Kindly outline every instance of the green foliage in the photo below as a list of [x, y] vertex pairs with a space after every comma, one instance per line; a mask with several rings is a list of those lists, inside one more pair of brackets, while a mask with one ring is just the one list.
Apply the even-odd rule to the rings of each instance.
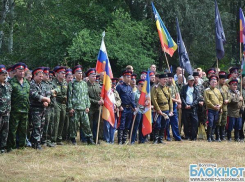
[[[166, 61], [160, 47], [160, 43], [152, 11], [150, 0], [140, 0], [136, 1], [130, 0], [121, 1], [117, 0], [42, 0], [38, 1], [30, 0], [17, 0], [15, 4], [14, 31], [14, 44], [12, 54], [8, 50], [9, 23], [10, 19], [8, 14], [5, 24], [0, 27], [4, 32], [3, 46], [0, 55], [1, 63], [8, 65], [18, 61], [23, 61], [27, 63], [30, 68], [41, 66], [48, 66], [53, 67], [60, 63], [71, 67], [78, 63], [82, 64], [84, 68], [95, 67], [97, 56], [100, 46], [102, 31], [106, 31], [105, 41], [109, 58], [115, 75], [119, 76], [120, 71], [128, 64], [132, 65], [137, 72], [148, 69], [151, 63], [155, 63], [161, 71], [166, 65]], [[154, 3], [165, 24], [174, 40], [176, 40], [176, 17], [178, 17], [183, 38], [193, 67], [201, 67], [205, 69], [212, 66], [216, 62], [215, 54], [214, 0], [181, 0], [169, 1], [155, 0]], [[225, 47], [226, 54], [219, 64], [222, 69], [227, 69], [231, 64], [231, 60], [239, 60], [238, 27], [238, 15], [239, 7], [244, 8], [245, 3], [241, 0], [224, 0], [219, 2], [219, 8], [227, 40]], [[179, 66], [177, 51], [171, 59], [168, 55], [169, 65]]]

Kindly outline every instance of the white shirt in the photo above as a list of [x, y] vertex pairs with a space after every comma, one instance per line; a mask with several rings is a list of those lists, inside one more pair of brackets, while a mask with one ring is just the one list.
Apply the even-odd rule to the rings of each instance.
[[[174, 76], [174, 80], [177, 81], [178, 79], [178, 77], [176, 73]], [[186, 84], [186, 78], [184, 76], [184, 84]]]
[[187, 90], [186, 97], [186, 101], [187, 105], [192, 105], [193, 101], [193, 97], [194, 87], [189, 87], [189, 85]]

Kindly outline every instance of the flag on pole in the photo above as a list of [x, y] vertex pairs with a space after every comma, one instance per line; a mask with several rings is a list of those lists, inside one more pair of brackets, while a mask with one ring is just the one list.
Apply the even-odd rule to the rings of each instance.
[[96, 72], [99, 73], [104, 72], [106, 68], [105, 68], [106, 66], [106, 64], [108, 61], [109, 73], [110, 78], [113, 78], [113, 76], [110, 63], [108, 58], [106, 49], [104, 41], [105, 31], [102, 34], [102, 40], [100, 49], [98, 55], [96, 66]]
[[172, 38], [164, 24], [162, 20], [153, 3], [152, 1], [152, 7], [156, 22], [156, 24], [160, 40], [161, 44], [162, 50], [167, 53], [172, 57], [177, 48], [177, 45]]
[[225, 51], [224, 50], [224, 45], [226, 41], [225, 35], [224, 32], [222, 23], [218, 7], [217, 2], [216, 0], [215, 1], [215, 23], [216, 31], [215, 29], [216, 33], [216, 55], [219, 60], [223, 58], [224, 56]]
[[[143, 114], [142, 129], [142, 133], [144, 136], [151, 133], [152, 131], [152, 120], [151, 113], [152, 115], [151, 108], [151, 104], [150, 87], [150, 82], [149, 69], [147, 72], [147, 75], [143, 86], [139, 100], [139, 105], [140, 105], [145, 106], [145, 107]], [[145, 103], [148, 103], [148, 105], [146, 106], [145, 105]]]
[[115, 99], [114, 94], [111, 88], [111, 79], [113, 76], [109, 60], [107, 54], [106, 48], [105, 46], [104, 39], [105, 33], [103, 32], [102, 36], [102, 40], [101, 47], [99, 53], [97, 62], [96, 67], [96, 71], [99, 70], [101, 70], [98, 72], [105, 72], [104, 74], [102, 90], [101, 91], [101, 97], [104, 101], [104, 104], [102, 110], [102, 118], [107, 121], [114, 127], [115, 122], [114, 107]]
[[176, 18], [177, 28], [177, 41], [178, 49], [179, 59], [180, 67], [184, 69], [191, 75], [192, 75], [193, 71], [189, 58], [185, 45], [183, 41], [182, 36], [179, 25], [178, 18]]
[[242, 50], [245, 57], [245, 18], [242, 10], [240, 7], [240, 43], [243, 43]]

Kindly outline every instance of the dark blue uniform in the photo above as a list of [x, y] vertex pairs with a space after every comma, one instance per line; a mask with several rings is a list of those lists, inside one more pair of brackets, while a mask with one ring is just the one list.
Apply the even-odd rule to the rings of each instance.
[[122, 102], [121, 106], [122, 106], [124, 110], [121, 113], [121, 117], [120, 124], [118, 128], [118, 143], [125, 143], [127, 136], [128, 130], [129, 130], [131, 125], [132, 117], [133, 111], [132, 113], [132, 108], [136, 108], [134, 94], [131, 86], [124, 83], [122, 84], [117, 86], [116, 89], [120, 97]]

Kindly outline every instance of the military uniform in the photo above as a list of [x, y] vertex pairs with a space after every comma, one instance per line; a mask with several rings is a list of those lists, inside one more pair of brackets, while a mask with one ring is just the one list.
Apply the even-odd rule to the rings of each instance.
[[[9, 151], [16, 148], [16, 133], [18, 133], [18, 138], [19, 143], [18, 144], [20, 148], [25, 147], [26, 142], [27, 128], [28, 121], [29, 105], [29, 96], [30, 86], [27, 80], [24, 77], [22, 85], [18, 80], [17, 77], [13, 77], [10, 81], [11, 87], [12, 85], [11, 105], [11, 109], [9, 127], [9, 133], [7, 143], [7, 147], [8, 151]], [[26, 67], [24, 63], [19, 63], [13, 66], [15, 67], [12, 69], [23, 69]]]
[[[241, 93], [237, 90], [233, 91], [234, 90], [229, 90], [230, 98], [230, 103], [229, 103], [227, 108], [228, 110], [228, 116], [227, 133], [227, 137], [230, 142], [231, 138], [231, 132], [233, 129], [234, 127], [235, 131], [235, 139], [236, 141], [240, 141], [239, 135], [239, 131], [243, 128], [241, 128], [242, 124], [242, 118], [241, 116], [242, 112], [241, 112], [243, 108], [244, 103], [243, 100], [240, 100]], [[233, 79], [229, 83], [230, 85], [233, 81], [234, 82], [238, 83], [238, 81]]]
[[[2, 85], [1, 83], [0, 86], [0, 147], [1, 153], [5, 152], [4, 150], [6, 146], [8, 136], [9, 128], [9, 120], [11, 108], [11, 97], [12, 89], [11, 85], [7, 82], [6, 82]], [[2, 66], [4, 65], [0, 65], [0, 74], [7, 74], [5, 67]]]
[[[100, 98], [101, 93], [101, 89], [99, 84], [95, 82], [93, 83], [92, 84], [89, 80], [87, 83], [89, 97], [91, 105], [91, 108], [89, 114], [90, 125], [92, 129], [93, 136], [94, 142], [96, 139], [97, 132], [98, 118], [102, 116], [99, 115], [99, 109], [100, 105], [97, 103], [100, 101], [101, 97]], [[103, 125], [101, 121], [100, 123], [99, 138], [102, 139], [103, 137]], [[95, 75], [95, 71], [94, 69], [94, 73]], [[90, 74], [94, 74], [92, 73], [90, 72]]]
[[[223, 102], [223, 98], [219, 89], [215, 88], [208, 87], [204, 92], [204, 99], [206, 106], [208, 110], [208, 126], [207, 131], [208, 139], [209, 143], [211, 140], [211, 136], [214, 132], [215, 131], [216, 123], [218, 122], [219, 118], [219, 111], [215, 109], [216, 104], [217, 105], [220, 105], [222, 109]], [[212, 139], [213, 140], [214, 140], [213, 136]]]
[[[219, 134], [218, 132], [220, 132], [220, 138], [222, 140], [226, 139], [225, 138], [225, 127], [227, 123], [227, 104], [223, 104], [223, 105], [222, 108], [222, 112], [220, 114], [219, 120], [217, 124], [215, 125], [217, 126], [216, 133], [216, 138]], [[227, 85], [220, 85], [219, 88], [220, 91], [223, 99], [223, 103], [224, 103], [225, 99], [226, 100], [230, 101], [230, 98], [229, 89]], [[216, 139], [218, 139], [217, 137]]]
[[[45, 123], [45, 109], [42, 101], [43, 97], [47, 97], [48, 96], [46, 92], [45, 88], [43, 88], [43, 83], [38, 83], [34, 80], [33, 79], [30, 83], [30, 103], [31, 107], [30, 112], [33, 128], [31, 136], [31, 141], [33, 145], [33, 148], [40, 149], [41, 149], [40, 143], [41, 145], [41, 140], [43, 132], [43, 128]], [[40, 68], [33, 71], [33, 74], [40, 72], [43, 72], [43, 69]], [[49, 91], [49, 98], [51, 94]]]
[[70, 138], [73, 142], [77, 135], [78, 124], [80, 121], [80, 126], [86, 138], [88, 143], [93, 143], [92, 136], [92, 134], [89, 121], [88, 113], [84, 112], [86, 108], [92, 108], [90, 107], [91, 105], [90, 100], [88, 94], [88, 88], [86, 83], [87, 82], [74, 80], [69, 83], [68, 90], [68, 109], [69, 111], [73, 109], [74, 109], [74, 113], [73, 114], [70, 118], [69, 130]]
[[[171, 94], [169, 87], [165, 86], [159, 84], [158, 86], [153, 88], [151, 91], [151, 95], [152, 103], [156, 112], [159, 111], [161, 111], [167, 115], [170, 113], [168, 112], [173, 112], [173, 106]], [[166, 127], [166, 123], [170, 122], [169, 121], [169, 119], [166, 119], [162, 116], [158, 116], [157, 120], [155, 124], [154, 131], [154, 143], [163, 143], [164, 131]], [[163, 74], [158, 76], [160, 77], [158, 78], [167, 78], [167, 75]], [[160, 133], [159, 135], [159, 131], [160, 129]]]
[[[120, 123], [118, 127], [118, 142], [119, 144], [123, 144], [126, 142], [127, 138], [128, 132], [130, 128], [132, 120], [132, 116], [133, 112], [132, 113], [132, 108], [136, 108], [134, 95], [132, 89], [132, 87], [124, 82], [123, 84], [117, 86], [116, 89], [120, 97], [122, 102], [121, 106], [123, 107], [123, 111], [121, 111]], [[131, 76], [132, 72], [130, 71], [125, 70], [123, 73], [123, 76]]]
[[[54, 105], [54, 126], [54, 130], [51, 138], [52, 142], [57, 142], [57, 144], [63, 144], [61, 143], [62, 139], [62, 135], [65, 122], [66, 112], [67, 94], [67, 88], [68, 90], [67, 82], [64, 80], [60, 82], [57, 78], [54, 78], [52, 82], [55, 87], [56, 87], [57, 91], [56, 101]], [[58, 72], [65, 70], [64, 71], [66, 70], [61, 68], [55, 71]]]
[[[181, 138], [179, 132], [178, 122], [178, 118], [177, 103], [175, 102], [173, 102], [173, 116], [170, 116], [169, 118], [170, 120], [168, 124], [167, 122], [166, 128], [167, 136], [167, 140], [169, 141], [171, 140], [170, 135], [170, 125], [171, 125], [173, 137], [174, 137], [176, 141], [181, 141]], [[176, 85], [172, 83], [173, 84], [168, 84], [169, 89], [171, 94], [171, 98], [176, 99], [176, 94], [179, 94], [178, 89]], [[170, 77], [171, 76], [173, 77], [172, 73], [167, 75]]]

